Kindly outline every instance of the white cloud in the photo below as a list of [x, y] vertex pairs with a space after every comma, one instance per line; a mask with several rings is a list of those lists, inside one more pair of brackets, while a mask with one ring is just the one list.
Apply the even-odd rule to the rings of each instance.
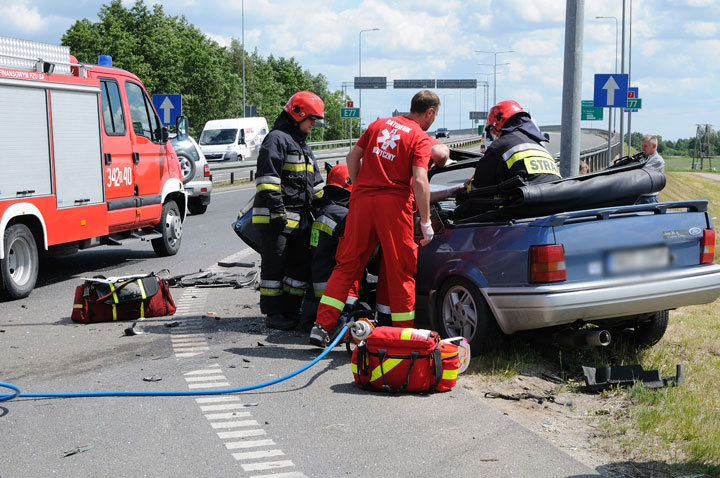
[[694, 36], [706, 38], [715, 36], [718, 32], [718, 23], [714, 22], [695, 21], [691, 22], [686, 22], [683, 27], [685, 31]]
[[22, 32], [33, 33], [41, 30], [47, 24], [47, 18], [42, 16], [36, 7], [28, 8], [26, 2], [20, 2], [0, 7], [0, 18], [3, 18], [2, 22], [13, 26]]

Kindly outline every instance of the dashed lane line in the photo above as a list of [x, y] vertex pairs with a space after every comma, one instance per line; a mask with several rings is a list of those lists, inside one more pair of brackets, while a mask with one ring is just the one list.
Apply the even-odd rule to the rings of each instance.
[[[267, 437], [267, 432], [252, 415], [239, 396], [224, 395], [209, 397], [199, 397], [195, 399], [201, 411], [225, 446], [246, 473], [252, 473], [253, 478], [307, 478], [303, 472], [287, 470], [296, 466], [292, 460], [277, 458], [286, 456], [285, 452], [279, 448], [273, 439]], [[171, 343], [176, 358], [188, 358], [202, 355], [210, 350], [206, 335], [202, 332], [204, 311], [209, 293], [207, 289], [188, 287], [184, 292], [177, 304], [176, 316], [183, 319], [180, 325], [171, 329]], [[198, 369], [185, 372], [184, 377], [189, 389], [194, 390], [224, 388], [231, 387], [218, 363], [210, 364]], [[235, 262], [254, 253], [252, 249], [246, 248], [222, 260], [222, 262]], [[205, 269], [214, 272], [221, 271], [225, 268], [215, 265]]]

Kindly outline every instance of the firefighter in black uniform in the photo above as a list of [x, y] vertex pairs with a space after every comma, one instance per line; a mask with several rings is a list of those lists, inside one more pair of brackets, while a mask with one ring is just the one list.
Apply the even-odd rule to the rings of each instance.
[[[540, 183], [562, 179], [554, 159], [540, 142], [547, 141], [529, 115], [516, 101], [509, 100], [500, 102], [491, 108], [485, 126], [493, 141], [484, 154], [478, 161], [474, 175], [471, 179], [469, 190], [496, 185], [504, 181], [517, 176], [524, 178], [529, 183]], [[481, 205], [474, 203], [471, 197], [455, 209], [454, 219], [460, 219], [484, 212]]]
[[[312, 293], [307, 295], [302, 307], [301, 328], [307, 332], [311, 330], [314, 324], [318, 305], [325, 289], [326, 284], [336, 264], [335, 257], [339, 240], [343, 235], [352, 187], [346, 163], [333, 166], [328, 175], [323, 196], [317, 204], [318, 214], [312, 226], [310, 238], [311, 260]], [[356, 282], [351, 290], [346, 301], [346, 307], [351, 308], [357, 300], [358, 291]]]
[[321, 98], [309, 91], [301, 91], [291, 97], [263, 142], [257, 160], [256, 194], [253, 206], [253, 222], [262, 232], [261, 257], [260, 306], [268, 327], [283, 330], [292, 330], [298, 325], [300, 308], [304, 294], [310, 287], [310, 259], [309, 248], [310, 230], [313, 223], [313, 201], [322, 197], [324, 183], [313, 154], [305, 139], [317, 120], [324, 118], [324, 104]]

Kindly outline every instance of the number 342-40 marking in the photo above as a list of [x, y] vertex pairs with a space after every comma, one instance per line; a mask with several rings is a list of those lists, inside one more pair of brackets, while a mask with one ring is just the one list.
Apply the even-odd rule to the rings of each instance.
[[109, 187], [126, 185], [131, 186], [132, 184], [132, 167], [116, 168], [106, 168], [106, 175], [107, 179], [106, 186]]

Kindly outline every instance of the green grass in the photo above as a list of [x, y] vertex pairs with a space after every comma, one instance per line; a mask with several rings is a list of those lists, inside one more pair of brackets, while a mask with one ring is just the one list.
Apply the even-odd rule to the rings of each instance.
[[[687, 156], [664, 156], [663, 158], [665, 162], [667, 172], [680, 172], [678, 171], [695, 172], [692, 168], [692, 158]], [[698, 172], [710, 173], [714, 171], [710, 167], [710, 161], [706, 159], [703, 165], [704, 169]], [[720, 158], [713, 158], [712, 165], [715, 170], [720, 170]]]
[[[620, 389], [604, 392], [627, 401], [628, 407], [617, 407], [601, 417], [606, 441], [634, 462], [648, 460], [668, 464], [673, 477], [676, 473], [699, 473], [720, 477], [720, 301], [710, 304], [685, 307], [670, 312], [670, 323], [664, 338], [654, 347], [638, 350], [620, 342], [605, 349], [585, 350], [564, 350], [530, 343], [523, 337], [510, 338], [508, 345], [494, 354], [473, 359], [470, 370], [487, 376], [488, 380], [502, 380], [520, 373], [550, 367], [568, 379], [567, 390], [583, 394], [581, 365], [596, 366], [640, 364], [647, 370], [659, 370], [662, 376], [675, 375], [675, 364], [686, 364], [686, 378], [682, 386], [653, 390], [637, 385], [630, 389]], [[720, 213], [720, 182], [685, 172], [670, 172], [667, 176], [667, 186], [658, 196], [661, 201], [707, 199], [710, 216], [716, 219]], [[674, 170], [690, 164], [690, 158], [670, 158], [669, 169]], [[717, 233], [716, 246], [720, 238]]]

